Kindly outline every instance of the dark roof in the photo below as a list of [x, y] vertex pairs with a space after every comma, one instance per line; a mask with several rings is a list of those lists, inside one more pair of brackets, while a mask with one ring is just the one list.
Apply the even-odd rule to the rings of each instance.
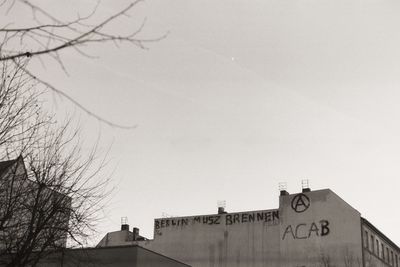
[[[43, 259], [42, 262], [47, 266], [60, 266], [59, 262], [69, 266], [79, 263], [83, 266], [89, 262], [91, 263], [90, 266], [97, 266], [98, 263], [100, 266], [149, 266], [190, 267], [190, 265], [184, 263], [169, 257], [135, 244], [133, 245], [91, 248], [66, 249], [61, 254], [57, 253]], [[145, 265], [141, 264], [146, 263]]]
[[18, 158], [17, 159], [5, 161], [0, 162], [0, 175], [5, 171], [11, 166], [15, 163], [17, 162]]

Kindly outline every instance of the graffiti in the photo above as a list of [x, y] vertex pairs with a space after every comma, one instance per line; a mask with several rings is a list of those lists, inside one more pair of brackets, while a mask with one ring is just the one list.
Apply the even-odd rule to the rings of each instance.
[[279, 212], [280, 211], [276, 210], [275, 211], [263, 212], [249, 213], [229, 214], [226, 215], [226, 225], [230, 225], [238, 223], [242, 223], [253, 222], [257, 221], [258, 222], [263, 221], [269, 223], [278, 222], [279, 218]]
[[221, 216], [219, 215], [210, 215], [208, 216], [198, 216], [194, 217], [194, 222], [201, 223], [205, 224], [212, 225], [220, 224], [221, 222]]
[[259, 222], [263, 222], [269, 225], [275, 225], [279, 223], [279, 210], [274, 210], [270, 211], [249, 212], [239, 213], [234, 213], [219, 215], [210, 215], [200, 216], [181, 218], [171, 218], [155, 219], [155, 229], [157, 230], [162, 228], [173, 227], [184, 227], [190, 225], [195, 225], [199, 224], [206, 225], [225, 225], [227, 226], [237, 224]]
[[285, 230], [283, 235], [282, 240], [285, 240], [286, 237], [291, 237], [294, 239], [306, 239], [310, 238], [314, 236], [320, 236], [322, 237], [327, 235], [330, 233], [329, 222], [330, 221], [324, 220], [320, 220], [318, 224], [314, 222], [310, 224], [302, 223], [295, 225], [297, 226], [288, 225]]
[[309, 208], [310, 204], [310, 199], [305, 194], [299, 193], [301, 194], [298, 194], [292, 199], [291, 206], [294, 211], [300, 213], [305, 211]]
[[165, 228], [171, 226], [183, 226], [188, 225], [189, 221], [187, 218], [179, 218], [175, 219], [173, 218], [169, 218], [167, 219], [155, 220], [155, 229]]

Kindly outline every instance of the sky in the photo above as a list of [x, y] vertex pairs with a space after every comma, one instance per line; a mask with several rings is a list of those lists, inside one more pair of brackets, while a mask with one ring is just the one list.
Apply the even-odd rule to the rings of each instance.
[[[147, 44], [147, 50], [130, 45], [93, 45], [83, 49], [97, 58], [87, 58], [72, 50], [65, 50], [61, 54], [68, 75], [56, 64], [47, 58], [44, 67], [38, 62], [32, 62], [31, 70], [68, 94], [93, 112], [115, 123], [137, 126], [130, 130], [116, 129], [100, 123], [63, 99], [57, 98], [56, 112], [62, 117], [65, 112], [74, 114], [82, 123], [82, 131], [88, 145], [100, 135], [100, 147], [104, 152], [110, 147], [108, 168], [113, 170], [112, 185], [115, 189], [99, 227], [98, 241], [106, 232], [119, 230], [121, 217], [127, 216], [130, 225], [140, 228], [141, 234], [153, 238], [153, 220], [167, 214], [172, 217], [216, 213], [218, 200], [225, 200], [228, 212], [278, 208], [279, 182], [286, 182], [289, 193], [300, 192], [302, 179], [308, 179], [311, 189], [330, 188], [396, 243], [400, 244], [398, 205], [400, 162], [400, 36], [398, 32], [400, 5], [399, 1], [355, 0], [250, 0], [195, 1], [191, 0], [147, 0], [136, 6], [128, 16], [108, 29], [113, 32], [127, 32], [137, 29], [145, 18], [146, 23], [139, 36], [143, 38], [155, 38], [168, 34], [165, 39]], [[96, 2], [75, 0], [65, 5], [46, 0], [39, 3], [55, 14], [67, 18], [88, 12]], [[100, 20], [126, 6], [130, 1], [101, 1], [95, 18]], [[32, 18], [22, 7], [16, 6], [4, 19], [19, 24]]]

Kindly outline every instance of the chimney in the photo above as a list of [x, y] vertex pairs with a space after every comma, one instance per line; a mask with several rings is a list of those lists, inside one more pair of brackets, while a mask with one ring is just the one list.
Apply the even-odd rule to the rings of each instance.
[[301, 181], [302, 183], [302, 193], [310, 192], [311, 190], [309, 184], [309, 180], [307, 179], [305, 179]]
[[280, 195], [281, 196], [288, 195], [290, 194], [286, 191], [287, 189], [287, 183], [285, 182], [281, 182], [277, 185], [279, 185]]
[[121, 231], [129, 231], [129, 229], [128, 218], [126, 217], [121, 217]]
[[220, 200], [217, 202], [218, 208], [218, 214], [226, 214], [227, 212], [225, 210], [226, 205], [226, 201], [224, 200]]
[[139, 234], [139, 228], [133, 227], [133, 231], [132, 229], [133, 235], [133, 241], [134, 241], [138, 240]]
[[285, 190], [281, 190], [280, 192], [280, 196], [289, 195], [289, 193]]
[[226, 212], [224, 207], [218, 207], [218, 214], [225, 214], [228, 212]]

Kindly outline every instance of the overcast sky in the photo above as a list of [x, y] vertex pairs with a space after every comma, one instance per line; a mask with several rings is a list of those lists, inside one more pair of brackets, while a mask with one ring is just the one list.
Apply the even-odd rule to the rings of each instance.
[[[62, 52], [69, 77], [49, 62], [46, 69], [37, 64], [35, 71], [55, 85], [64, 90], [89, 109], [113, 122], [138, 126], [133, 130], [120, 130], [101, 125], [69, 104], [59, 103], [58, 113], [72, 110], [84, 122], [83, 131], [89, 140], [97, 136], [100, 128], [104, 150], [112, 143], [110, 157], [114, 170], [115, 195], [108, 207], [107, 218], [100, 226], [100, 235], [119, 229], [121, 216], [128, 216], [130, 225], [139, 227], [143, 235], [153, 238], [153, 220], [165, 213], [179, 216], [216, 213], [218, 200], [226, 200], [228, 212], [278, 208], [278, 182], [287, 182], [289, 193], [300, 192], [302, 179], [309, 179], [312, 189], [330, 188], [356, 209], [396, 243], [400, 244], [399, 216], [400, 138], [400, 5], [399, 1], [357, 0], [241, 0], [198, 1], [190, 0], [147, 0], [132, 11], [130, 16], [111, 29], [117, 32], [136, 29], [146, 16], [147, 22], [141, 34], [143, 38], [157, 37], [169, 32], [166, 39], [148, 45], [148, 51], [127, 45], [116, 46], [96, 45], [85, 50], [100, 58], [88, 59], [73, 51]], [[42, 6], [65, 15], [93, 7], [93, 1], [76, 1], [74, 8], [49, 1], [40, 1]], [[102, 1], [98, 14], [101, 18], [125, 6], [129, 1]], [[8, 19], [22, 20], [22, 9], [10, 13]]]

